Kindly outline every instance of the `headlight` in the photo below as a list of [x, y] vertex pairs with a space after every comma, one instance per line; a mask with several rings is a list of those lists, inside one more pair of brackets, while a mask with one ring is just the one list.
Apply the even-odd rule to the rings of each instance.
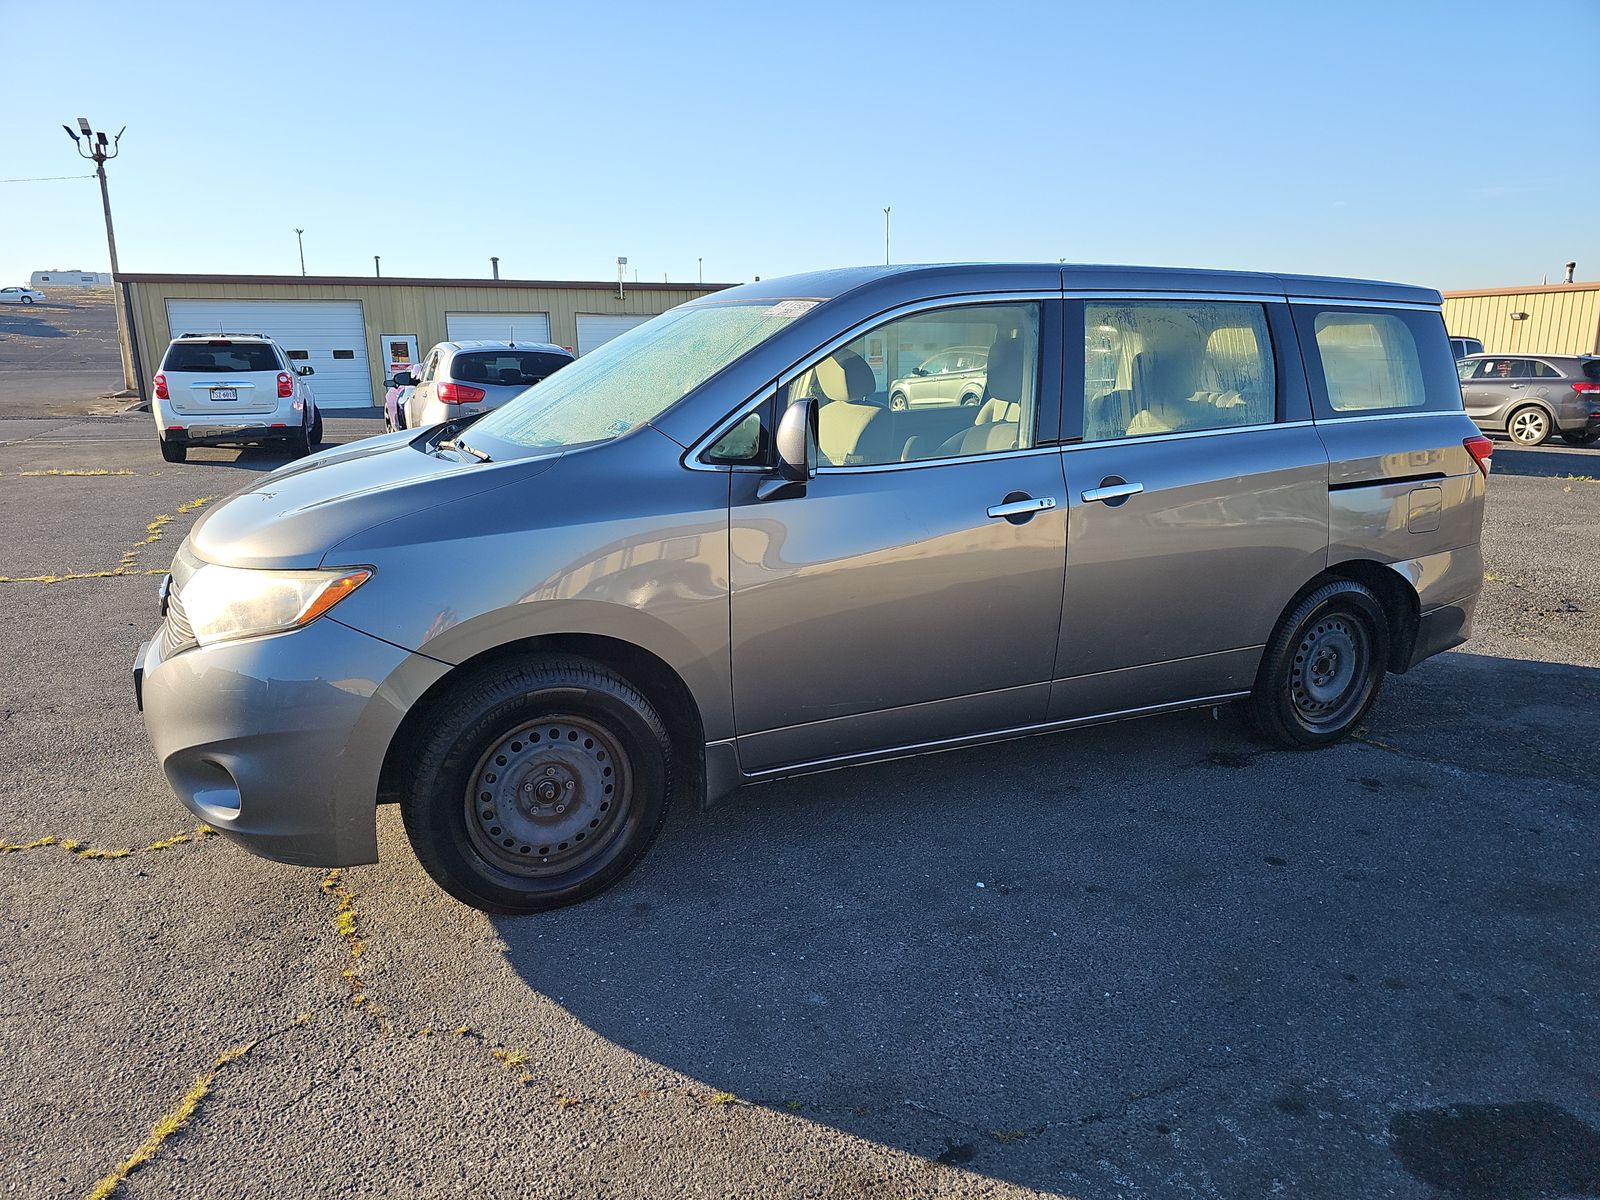
[[208, 564], [200, 568], [188, 581], [177, 598], [199, 645], [290, 630], [314, 621], [366, 581], [373, 573], [366, 568], [321, 570], [267, 570], [241, 569]]

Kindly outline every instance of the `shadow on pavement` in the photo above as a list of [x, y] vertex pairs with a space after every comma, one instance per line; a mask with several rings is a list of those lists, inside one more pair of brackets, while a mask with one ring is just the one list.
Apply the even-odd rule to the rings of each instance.
[[1590, 448], [1565, 447], [1559, 442], [1536, 449], [1520, 449], [1498, 440], [1493, 451], [1493, 473], [1535, 477], [1555, 477], [1572, 475], [1600, 478], [1600, 447]]
[[[678, 815], [638, 873], [599, 899], [546, 917], [495, 921], [515, 970], [599, 1036], [743, 1100], [1020, 1185], [1077, 1193], [1102, 1163], [1138, 1164], [1124, 1191], [1170, 1195], [1205, 1178], [1219, 1194], [1267, 1195], [1275, 1181], [1340, 1181], [1339, 1194], [1384, 1194], [1408, 1186], [1400, 1172], [1446, 1187], [1463, 1172], [1461, 1139], [1426, 1142], [1427, 1124], [1398, 1114], [1463, 1100], [1562, 1102], [1593, 1095], [1597, 1016], [1584, 999], [1600, 984], [1600, 959], [1584, 951], [1600, 918], [1592, 841], [1572, 829], [1584, 781], [1565, 769], [1564, 730], [1587, 729], [1600, 709], [1600, 670], [1450, 654], [1391, 684], [1362, 743], [1307, 754], [1264, 749], [1201, 713], [1153, 719], [766, 785], [705, 816]], [[1549, 1143], [1549, 1120], [1499, 1142], [1505, 1155], [1538, 1156]], [[1398, 1116], [1401, 1158], [1385, 1142]], [[1463, 770], [1462, 747], [1489, 772]]]

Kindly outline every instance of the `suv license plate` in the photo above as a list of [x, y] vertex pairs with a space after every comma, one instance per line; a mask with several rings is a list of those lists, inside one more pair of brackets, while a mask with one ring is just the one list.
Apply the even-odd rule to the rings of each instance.
[[213, 388], [211, 391], [211, 399], [215, 401], [226, 400], [230, 401], [237, 400], [238, 396], [237, 388]]

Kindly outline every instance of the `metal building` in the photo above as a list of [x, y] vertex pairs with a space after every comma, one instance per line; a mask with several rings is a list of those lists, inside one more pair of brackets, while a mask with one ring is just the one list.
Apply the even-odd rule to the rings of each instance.
[[1443, 314], [1450, 335], [1479, 338], [1488, 353], [1600, 354], [1600, 282], [1576, 282], [1530, 287], [1444, 292]]
[[465, 279], [124, 274], [116, 278], [131, 288], [137, 366], [142, 391], [147, 389], [169, 340], [178, 334], [207, 332], [262, 333], [274, 337], [293, 359], [315, 367], [314, 390], [319, 405], [329, 409], [381, 405], [386, 377], [418, 364], [433, 344], [447, 340], [480, 339], [552, 342], [585, 354], [636, 324], [689, 300], [730, 285], [719, 284], [631, 283], [617, 283]]

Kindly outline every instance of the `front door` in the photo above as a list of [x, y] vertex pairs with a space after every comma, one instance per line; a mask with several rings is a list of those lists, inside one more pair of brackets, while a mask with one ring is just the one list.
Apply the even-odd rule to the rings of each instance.
[[[1262, 303], [1153, 299], [1086, 302], [1082, 441], [1062, 451], [1069, 506], [1065, 602], [1050, 719], [1064, 720], [1248, 690], [1270, 631], [1294, 592], [1325, 565], [1328, 534], [1328, 457], [1309, 420], [1280, 421], [1280, 389], [1267, 310]], [[1299, 360], [1285, 313], [1276, 326], [1287, 343], [1283, 357], [1298, 372]]]
[[1478, 359], [1474, 368], [1462, 384], [1463, 401], [1466, 412], [1480, 427], [1499, 430], [1505, 429], [1508, 416], [1517, 406], [1531, 380], [1531, 363], [1525, 359], [1506, 357]]
[[[730, 506], [730, 589], [733, 692], [740, 764], [748, 774], [1039, 723], [1044, 715], [1060, 617], [1065, 545], [1061, 459], [1055, 448], [1039, 448], [1040, 304], [1012, 302], [927, 310], [879, 327], [815, 361], [788, 385], [785, 398], [809, 397], [818, 404], [819, 469], [802, 496], [757, 500], [758, 473], [734, 473]], [[965, 428], [931, 435], [909, 415], [891, 409], [865, 359], [869, 337], [887, 340], [921, 360], [948, 346], [993, 342], [989, 388], [1015, 405], [1010, 419], [977, 426], [970, 407]]]

